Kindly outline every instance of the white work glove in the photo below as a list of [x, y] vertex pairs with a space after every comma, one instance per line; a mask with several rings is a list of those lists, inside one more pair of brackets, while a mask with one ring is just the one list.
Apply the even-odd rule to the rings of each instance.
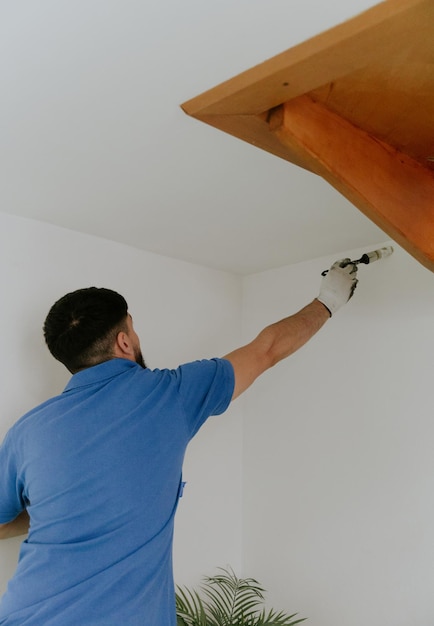
[[319, 295], [317, 299], [329, 310], [331, 316], [352, 297], [358, 281], [356, 277], [357, 273], [357, 266], [348, 258], [335, 262], [331, 267], [322, 280]]

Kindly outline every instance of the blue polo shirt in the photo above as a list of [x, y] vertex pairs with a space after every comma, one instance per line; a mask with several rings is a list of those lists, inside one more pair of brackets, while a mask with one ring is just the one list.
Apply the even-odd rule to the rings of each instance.
[[182, 464], [187, 444], [208, 417], [222, 413], [229, 405], [235, 385], [232, 365], [222, 358], [184, 364], [175, 370], [148, 370], [128, 360], [114, 359], [75, 374], [63, 392], [25, 415], [10, 429], [0, 449], [0, 523], [8, 522], [27, 507], [31, 522], [28, 539], [22, 543], [17, 569], [0, 603], [0, 626], [176, 626], [172, 565], [172, 545], [174, 518], [181, 487]]

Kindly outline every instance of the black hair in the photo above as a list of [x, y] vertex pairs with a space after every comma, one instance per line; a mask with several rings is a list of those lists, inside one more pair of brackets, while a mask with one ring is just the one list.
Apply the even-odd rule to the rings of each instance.
[[74, 373], [80, 370], [113, 358], [113, 345], [119, 331], [126, 330], [128, 310], [127, 302], [121, 295], [114, 291], [105, 288], [89, 287], [69, 293], [58, 300], [51, 308], [46, 318], [43, 329], [46, 344], [52, 355], [66, 366], [70, 372]]

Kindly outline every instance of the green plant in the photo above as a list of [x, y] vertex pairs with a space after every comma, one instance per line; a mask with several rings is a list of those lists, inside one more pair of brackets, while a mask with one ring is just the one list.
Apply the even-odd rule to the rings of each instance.
[[200, 588], [202, 595], [197, 591], [178, 586], [176, 596], [177, 626], [295, 626], [307, 618], [294, 619], [297, 614], [290, 615], [272, 610], [266, 612], [265, 608], [259, 609], [264, 603], [264, 590], [254, 578], [239, 579], [231, 569], [219, 568], [222, 573], [209, 577], [204, 577], [204, 581]]

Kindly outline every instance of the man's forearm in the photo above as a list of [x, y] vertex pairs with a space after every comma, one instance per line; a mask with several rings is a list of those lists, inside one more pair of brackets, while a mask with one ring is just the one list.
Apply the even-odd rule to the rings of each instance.
[[351, 298], [357, 283], [357, 266], [348, 259], [335, 262], [322, 280], [319, 296], [298, 312], [264, 328], [252, 342], [228, 354], [225, 358], [231, 362], [235, 374], [234, 399], [252, 384], [256, 378], [269, 368], [295, 352], [314, 336], [332, 315]]
[[235, 375], [235, 386], [233, 394], [233, 400], [250, 386], [259, 375], [303, 346], [319, 330], [330, 317], [329, 310], [316, 299], [296, 313], [264, 328], [252, 342], [228, 354], [225, 358], [232, 363]]
[[258, 337], [256, 341], [262, 341], [267, 348], [271, 366], [294, 353], [316, 334], [330, 317], [330, 313], [326, 307], [316, 299], [295, 314], [281, 320], [265, 328]]
[[26, 510], [25, 510], [14, 519], [10, 522], [4, 524], [0, 524], [0, 539], [6, 539], [27, 534], [29, 529], [29, 518], [28, 514]]

